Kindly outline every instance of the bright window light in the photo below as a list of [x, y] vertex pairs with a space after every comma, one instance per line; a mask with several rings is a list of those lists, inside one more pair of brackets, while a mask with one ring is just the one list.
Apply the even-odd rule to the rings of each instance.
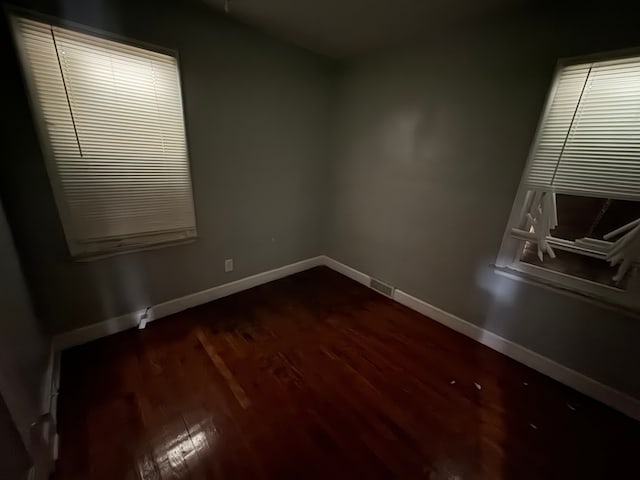
[[31, 96], [54, 193], [72, 257], [83, 257], [134, 250], [154, 245], [180, 242], [196, 237], [196, 229], [177, 59], [173, 56], [19, 17], [13, 17], [13, 26]]

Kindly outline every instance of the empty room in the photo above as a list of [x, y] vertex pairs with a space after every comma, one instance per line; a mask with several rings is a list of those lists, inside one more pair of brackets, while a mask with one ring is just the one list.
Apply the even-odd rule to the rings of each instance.
[[640, 64], [639, 18], [632, 2], [522, 0], [12, 0], [2, 8], [2, 134], [0, 167], [0, 480], [227, 479], [640, 479]]

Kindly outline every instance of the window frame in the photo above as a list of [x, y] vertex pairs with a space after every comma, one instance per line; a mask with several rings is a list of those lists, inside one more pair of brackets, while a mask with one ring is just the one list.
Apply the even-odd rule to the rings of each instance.
[[[541, 138], [541, 134], [548, 117], [558, 84], [561, 72], [565, 67], [585, 63], [614, 60], [631, 56], [640, 56], [640, 47], [601, 53], [559, 59], [553, 71], [552, 78], [529, 150], [503, 237], [495, 265], [497, 273], [504, 273], [508, 276], [512, 275], [551, 287], [558, 291], [569, 294], [576, 294], [605, 304], [630, 310], [634, 312], [640, 311], [640, 274], [632, 275], [627, 282], [626, 290], [523, 262], [519, 259], [526, 240], [516, 238], [512, 233], [512, 229], [516, 227], [521, 216], [527, 193], [526, 180]], [[553, 244], [554, 247], [574, 252], [578, 249], [570, 247], [564, 239], [558, 239], [566, 245]]]
[[[6, 12], [14, 45], [20, 65], [20, 70], [25, 87], [29, 105], [59, 218], [66, 241], [68, 258], [73, 261], [82, 262], [97, 260], [113, 256], [193, 243], [198, 240], [197, 217], [188, 133], [187, 118], [185, 111], [184, 92], [179, 51], [137, 40], [74, 22], [14, 6], [6, 6]], [[41, 22], [57, 27], [173, 57], [176, 61], [176, 71], [180, 94], [180, 99], [188, 170], [195, 223], [192, 236], [180, 238], [169, 231], [163, 232], [150, 232], [146, 234], [102, 240], [93, 244], [78, 241], [73, 233], [74, 229], [74, 222], [63, 191], [55, 156], [52, 149], [42, 107], [39, 100], [34, 79], [28, 70], [25, 48], [18, 23], [20, 18]]]

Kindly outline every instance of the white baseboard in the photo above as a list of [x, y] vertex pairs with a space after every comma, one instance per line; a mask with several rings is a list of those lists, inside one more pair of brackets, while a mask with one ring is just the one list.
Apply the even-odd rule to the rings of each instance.
[[53, 427], [52, 435], [48, 438], [55, 440], [51, 444], [52, 455], [53, 461], [57, 460], [57, 429], [58, 421], [57, 412], [60, 384], [61, 360], [61, 355], [60, 351], [54, 351], [53, 358], [53, 364], [51, 380], [51, 388], [50, 395], [49, 410], [52, 420], [52, 429]]
[[31, 443], [29, 447], [31, 459], [33, 464], [25, 476], [30, 480], [45, 480], [49, 478], [57, 456], [57, 404], [60, 376], [60, 353], [51, 346], [46, 368], [42, 376], [40, 405], [38, 407], [37, 415], [30, 427], [30, 435], [36, 435], [41, 436], [41, 441]]
[[[149, 317], [149, 322], [242, 291], [318, 266], [325, 265], [325, 257], [318, 256], [254, 275], [238, 280], [151, 306], [148, 313]], [[59, 351], [86, 343], [116, 333], [138, 326], [140, 317], [146, 309], [142, 309], [60, 334], [54, 336], [53, 345], [55, 350]]]
[[[454, 330], [535, 370], [540, 372], [635, 419], [640, 421], [640, 400], [630, 396], [543, 356], [524, 347], [399, 290], [395, 290], [394, 300]], [[152, 306], [149, 312], [149, 321], [160, 318], [266, 283], [321, 265], [326, 266], [364, 285], [369, 286], [370, 276], [326, 256], [318, 256], [182, 297]], [[58, 351], [78, 345], [137, 326], [140, 316], [144, 310], [140, 310], [61, 334], [54, 336], [54, 348]]]
[[126, 330], [137, 326], [140, 316], [145, 310], [132, 312], [116, 317], [59, 334], [53, 336], [53, 342], [54, 350], [61, 351], [76, 346], [84, 344], [100, 338]]
[[279, 279], [295, 274], [314, 267], [324, 265], [324, 258], [319, 256], [304, 260], [275, 269], [254, 275], [235, 281], [192, 294], [155, 305], [151, 310], [151, 320], [168, 316], [195, 306], [204, 304], [220, 298], [224, 297]]
[[[394, 300], [440, 323], [453, 330], [473, 339], [482, 344], [511, 358], [582, 393], [599, 401], [635, 419], [640, 421], [640, 400], [630, 396], [567, 367], [511, 341], [408, 294], [400, 290], [394, 290]], [[364, 285], [368, 286], [371, 277], [326, 256], [326, 266]]]
[[339, 262], [330, 257], [326, 256], [323, 257], [324, 261], [324, 265], [341, 274], [355, 281], [364, 285], [369, 286], [370, 276]]
[[41, 413], [50, 415], [52, 421], [49, 425], [49, 431], [52, 435], [47, 435], [50, 441], [57, 432], [57, 404], [60, 381], [61, 356], [59, 351], [52, 346], [50, 352], [47, 368], [45, 374], [41, 404]]
[[393, 298], [398, 302], [468, 337], [525, 365], [613, 408], [635, 419], [640, 421], [640, 401], [626, 394], [595, 380], [496, 334], [475, 325], [397, 289]]
[[57, 351], [51, 346], [46, 368], [42, 379], [41, 390], [41, 394], [40, 413], [43, 414], [50, 411], [50, 403], [52, 394], [54, 391], [54, 382], [56, 357]]

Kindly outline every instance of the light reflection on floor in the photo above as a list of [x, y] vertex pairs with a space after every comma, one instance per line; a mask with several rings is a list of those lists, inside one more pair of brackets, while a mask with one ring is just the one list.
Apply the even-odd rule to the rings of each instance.
[[[184, 421], [181, 417], [178, 422], [167, 425], [156, 434], [151, 436], [147, 444], [149, 448], [135, 459], [137, 478], [144, 480], [163, 478], [167, 475], [181, 471], [192, 474], [205, 468], [202, 462], [213, 450], [219, 433], [213, 423], [211, 417], [191, 425], [187, 429]], [[169, 432], [180, 432], [172, 436]]]

